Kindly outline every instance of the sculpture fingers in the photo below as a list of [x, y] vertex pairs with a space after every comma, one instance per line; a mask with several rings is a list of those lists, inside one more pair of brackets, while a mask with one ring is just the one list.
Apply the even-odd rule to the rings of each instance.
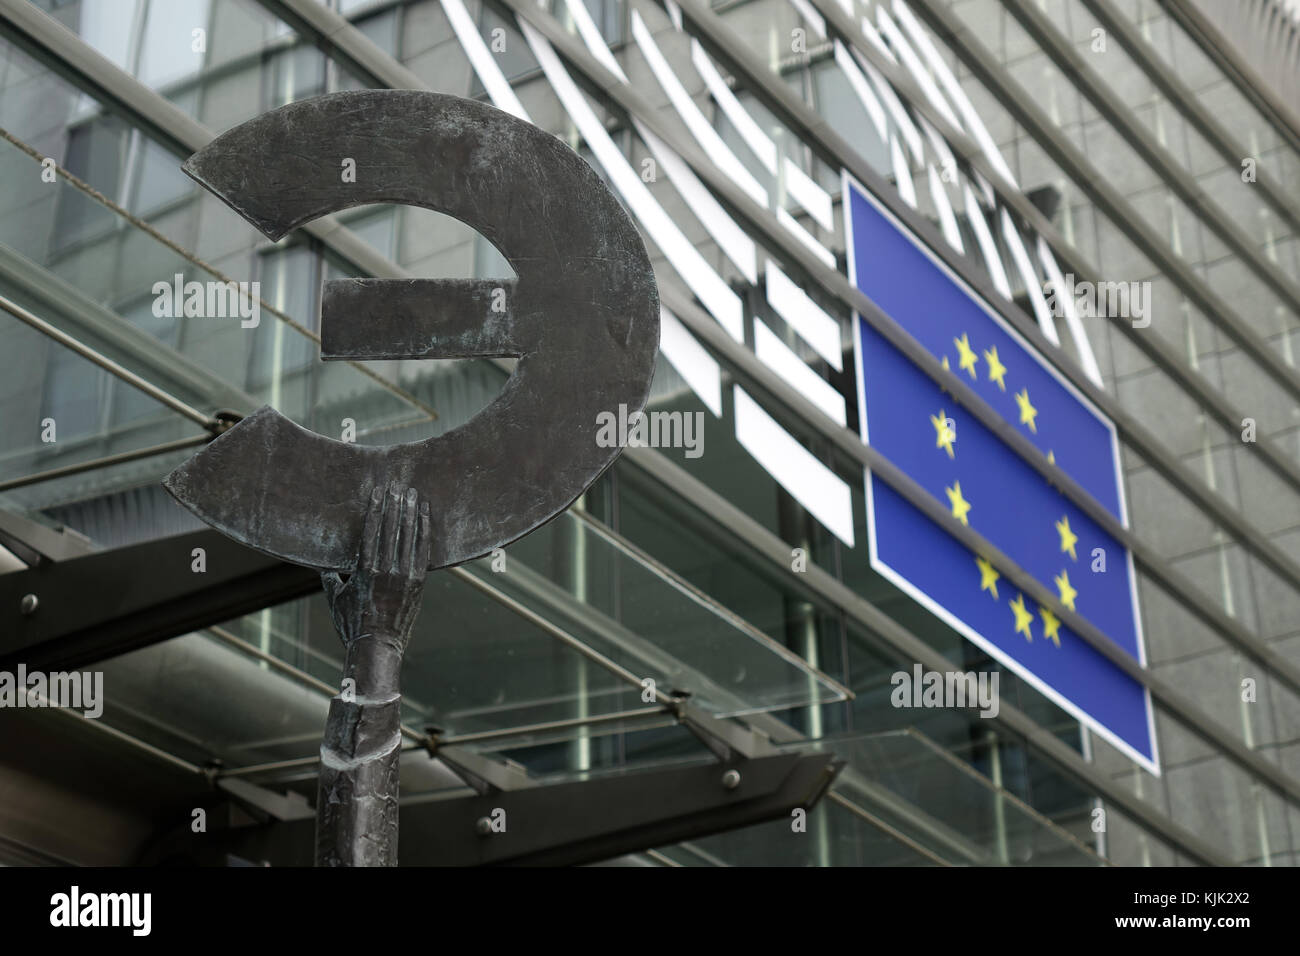
[[422, 583], [427, 565], [429, 555], [432, 545], [432, 520], [429, 502], [423, 499], [419, 504], [419, 511], [417, 531], [415, 536], [413, 556], [409, 566], [408, 576], [412, 582], [418, 582]]
[[385, 496], [383, 488], [376, 484], [370, 494], [370, 501], [364, 517], [360, 552], [357, 565], [358, 569], [374, 570], [380, 550], [380, 537]]
[[331, 571], [321, 573], [322, 584], [331, 606], [337, 597], [340, 590], [345, 586], [340, 575], [337, 572]]
[[378, 550], [374, 564], [370, 567], [377, 573], [386, 574], [393, 573], [396, 557], [402, 507], [401, 488], [394, 482], [390, 482], [384, 498], [383, 514]]
[[408, 488], [404, 496], [397, 555], [394, 568], [395, 573], [410, 579], [416, 552], [418, 529], [418, 496], [415, 488]]

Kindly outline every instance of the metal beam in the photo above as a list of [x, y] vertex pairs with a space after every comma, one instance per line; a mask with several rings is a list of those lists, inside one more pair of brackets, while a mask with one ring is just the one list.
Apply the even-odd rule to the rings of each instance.
[[[188, 156], [214, 139], [214, 134], [184, 111], [125, 72], [57, 21], [26, 0], [0, 0], [0, 17], [12, 27], [9, 36], [71, 82], [135, 123], [148, 129], [152, 137], [178, 155]], [[332, 216], [325, 216], [303, 227], [304, 232], [326, 243], [347, 261], [370, 275], [388, 277], [387, 260]]]
[[400, 63], [353, 26], [349, 20], [317, 0], [266, 0], [260, 4], [271, 13], [289, 25], [299, 36], [310, 38], [319, 49], [329, 57], [343, 64], [375, 86], [397, 89], [424, 89], [428, 86], [412, 71]]
[[[952, 11], [931, 0], [916, 0], [917, 13], [970, 70], [1103, 213], [1206, 314], [1207, 318], [1292, 397], [1300, 400], [1300, 375], [1283, 361], [1248, 324], [1184, 262], [1074, 144], [1057, 130], [1030, 92], [1011, 79], [995, 56], [977, 40]], [[1154, 358], [1164, 356], [1158, 363], [1191, 393], [1190, 383], [1205, 381], [1184, 364], [1173, 359], [1167, 346], [1161, 350], [1154, 342], [1157, 338], [1122, 322], [1116, 325], [1141, 349]], [[1294, 486], [1300, 484], [1294, 459], [1279, 452], [1271, 442], [1251, 446], [1280, 476]], [[1229, 430], [1240, 429], [1240, 414], [1224, 414], [1229, 405], [1210, 385], [1201, 383], [1194, 392]], [[1052, 230], [1040, 232], [1066, 264], [1075, 265], [1077, 271], [1095, 276], [1097, 270], [1087, 267], [1079, 251]], [[810, 0], [823, 9], [828, 0]], [[863, 45], [864, 56], [876, 53]]]
[[[1247, 745], [1220, 723], [1209, 718], [1192, 699], [1183, 695], [1171, 682], [1147, 669], [1088, 620], [1064, 605], [1056, 594], [1024, 570], [984, 537], [959, 521], [921, 486], [872, 447], [859, 442], [853, 450], [873, 475], [882, 479], [937, 525], [973, 553], [982, 555], [1039, 604], [1047, 607], [1078, 636], [1133, 680], [1145, 686], [1167, 713], [1296, 805], [1300, 807], [1300, 782]], [[1291, 674], [1289, 666], [1279, 673]]]
[[[1142, 667], [1095, 626], [1060, 603], [1060, 599], [981, 536], [956, 520], [913, 480], [876, 451], [858, 441], [854, 451], [878, 475], [947, 532], [975, 552], [983, 554], [1026, 593], [1055, 613], [1071, 630], [1136, 681], [1145, 685], [1166, 711], [1287, 798], [1300, 805], [1300, 782], [1249, 748], [1174, 689], [1171, 684]], [[970, 388], [915, 342], [898, 324], [836, 271], [817, 261], [806, 249], [791, 250], [820, 282], [860, 314], [935, 381], [952, 393], [963, 406], [1086, 512], [1103, 515], [1102, 507], [1072, 479], [1042, 455]], [[588, 74], [609, 80], [608, 95], [633, 114], [643, 118], [652, 112], [637, 94], [631, 92], [558, 27], [558, 23], [525, 0], [499, 1], [542, 31], [553, 44]], [[724, 178], [711, 162], [700, 158], [697, 150], [678, 143], [679, 138], [665, 129], [663, 136], [688, 162], [700, 164], [699, 172], [777, 246], [789, 244], [771, 215]], [[1294, 673], [1285, 669], [1281, 672], [1300, 684]], [[1295, 581], [1300, 582], [1300, 569], [1292, 569]], [[830, 0], [812, 0], [823, 7]], [[1255, 655], [1267, 654], [1261, 644]]]
[[18, 478], [0, 482], [0, 493], [43, 482], [142, 459], [171, 453], [204, 444], [212, 440], [213, 436], [209, 434], [195, 436], [70, 464], [31, 474]]
[[50, 527], [13, 513], [0, 511], [0, 545], [14, 553], [29, 567], [45, 562], [65, 560], [90, 553], [95, 549], [87, 537], [76, 531], [63, 526]]
[[[24, 663], [31, 669], [54, 670], [79, 667], [317, 591], [321, 587], [317, 572], [279, 561], [238, 544], [210, 529], [54, 562], [0, 576], [0, 633], [5, 636], [0, 652], [0, 670]], [[194, 548], [203, 548], [206, 571], [192, 571]], [[33, 594], [38, 602], [33, 613], [22, 614], [23, 597]]]
[[[955, 668], [951, 660], [820, 566], [810, 563], [802, 573], [790, 569], [790, 545], [706, 485], [653, 449], [627, 448], [621, 461], [635, 461], [653, 481], [697, 510], [701, 516], [721, 527], [728, 535], [729, 544], [738, 544], [758, 558], [762, 566], [792, 591], [807, 596], [815, 605], [840, 610], [886, 658], [917, 662], [927, 669], [945, 671]], [[1206, 865], [1228, 865], [1228, 859], [1198, 835], [1168, 818], [1149, 802], [1104, 775], [1047, 728], [1004, 699], [997, 717], [988, 719], [1035, 750], [1065, 776], [1114, 806], [1188, 857]], [[754, 721], [761, 730], [762, 722]]]
[[[1177, 825], [1102, 776], [1074, 751], [1015, 709], [1003, 705], [1003, 725], [1036, 748], [1068, 776], [1123, 809], [1150, 830], [1196, 860], [1209, 863], [1222, 862], [1222, 858], [1195, 835]], [[829, 575], [814, 567], [808, 575], [793, 575], [788, 579], [797, 590], [817, 595], [820, 603], [840, 608], [877, 638], [883, 631], [891, 636], [880, 643], [887, 653], [929, 662], [930, 667], [948, 663], [946, 659]], [[659, 454], [651, 450], [629, 449], [624, 459], [663, 485], [675, 489], [691, 504], [713, 514], [732, 539], [743, 541], [756, 533], [761, 537], [768, 532]], [[52, 31], [47, 28], [48, 50], [55, 59], [63, 58], [80, 63], [94, 61], [98, 72], [106, 70], [117, 73], [115, 82], [121, 86], [123, 74], [62, 27]], [[150, 115], [153, 121], [176, 108], [128, 77], [125, 84], [137, 101], [128, 115]], [[0, 12], [12, 23], [47, 17], [21, 0], [0, 0]], [[772, 534], [764, 558], [777, 572], [788, 571], [788, 547]], [[816, 129], [829, 136], [837, 136], [822, 119], [809, 111]], [[385, 260], [373, 275], [401, 274], [399, 268]], [[866, 173], [858, 178], [873, 182], [879, 179], [859, 159], [856, 164]], [[78, 72], [77, 84], [97, 88], [84, 72]], [[922, 234], [932, 238], [933, 228], [918, 219]], [[987, 287], [988, 283], [971, 272], [972, 286]], [[177, 110], [181, 122], [191, 124], [189, 117]], [[1037, 341], [1032, 329], [1028, 337]]]
[[[927, 246], [1044, 355], [1115, 423], [1121, 437], [1177, 490], [1213, 517], [1273, 570], [1300, 590], [1300, 566], [1165, 448], [1159, 438], [1124, 409], [1114, 397], [1097, 386], [1061, 351], [1053, 348], [1022, 311], [1001, 299], [983, 272], [946, 243], [933, 224], [904, 203], [893, 189], [838, 133], [782, 83], [773, 83], [771, 73], [717, 15], [689, 0], [679, 4], [704, 45], [784, 122], [818, 153], [852, 173], [899, 219], [926, 241]], [[1121, 323], [1120, 330], [1226, 428], [1239, 429], [1242, 417], [1197, 373], [1178, 360], [1165, 340]], [[1068, 243], [1023, 195], [997, 187], [1001, 199], [1060, 253]], [[952, 127], [936, 112], [927, 115], [949, 144], [996, 186], [1000, 181], [974, 143]], [[1300, 492], [1300, 469], [1267, 441], [1252, 446], [1280, 478]], [[1073, 251], [1061, 257], [1081, 276], [1095, 276], [1096, 270]], [[887, 62], [875, 61], [879, 69], [908, 93], [910, 80]], [[912, 90], [919, 110], [928, 107], [919, 90]], [[862, 55], [874, 55], [875, 51], [866, 46]], [[1056, 469], [1051, 480], [1060, 485]]]
[[[374, 58], [376, 53], [383, 54], [343, 19], [309, 0], [305, 4], [292, 0], [267, 0], [269, 6], [277, 9], [286, 3], [293, 8], [300, 24], [309, 26], [321, 35], [317, 39], [329, 39], [336, 50], [350, 54], [358, 48], [363, 52], [358, 59], [364, 59], [387, 82], [419, 82], [417, 78], [388, 58], [386, 64]], [[1300, 586], [1300, 571], [1275, 547], [1261, 540], [1249, 539], [1248, 543], [1277, 571]], [[1082, 496], [1078, 501], [1087, 502], [1087, 498], [1070, 479], [1052, 475], [1048, 479], [1053, 480], [1067, 492]], [[1036, 456], [1030, 455], [1026, 459], [1042, 468]], [[1235, 531], [1242, 532], [1241, 526], [1230, 524]], [[1023, 449], [1019, 449], [1023, 456], [1029, 453]], [[788, 237], [781, 236], [782, 240], [788, 242]]]
[[[787, 249], [790, 257], [853, 308], [877, 318], [884, 314], [837, 272], [829, 269], [802, 247], [793, 248], [769, 212], [760, 209], [693, 146], [679, 142], [680, 137], [653, 118], [654, 113], [636, 94], [628, 90], [541, 10], [519, 0], [499, 0], [509, 10], [533, 24], [608, 97], [639, 118], [677, 151], [715, 191], [761, 230], [775, 247]], [[1004, 706], [1002, 712], [1013, 732], [1031, 741], [1076, 779], [1086, 779], [1088, 788], [1112, 801], [1194, 857], [1208, 863], [1220, 859], [1216, 851], [1097, 774], [1079, 755], [1049, 734], [1042, 733], [1030, 718]], [[768, 534], [751, 519], [653, 450], [628, 448], [622, 461], [634, 464], [712, 516], [729, 515], [718, 522], [741, 541], [749, 534]], [[890, 622], [895, 640], [888, 641], [892, 654], [910, 645], [910, 659], [949, 662], [839, 582], [827, 577], [843, 593], [830, 601], [854, 618], [854, 608]], [[792, 104], [791, 110], [806, 118], [811, 132], [839, 139], [826, 123], [782, 87], [779, 92]], [[342, 28], [324, 11], [313, 11], [334, 44], [345, 45], [353, 27]], [[937, 248], [945, 248], [932, 226], [909, 212], [903, 217]], [[853, 159], [850, 171], [862, 170], [864, 180], [879, 184], [881, 179], [845, 144], [845, 155]], [[783, 571], [788, 571], [788, 547], [780, 543], [764, 552]], [[1021, 315], [1012, 320], [1038, 343], [1043, 338]], [[986, 280], [971, 282], [992, 302], [998, 301]], [[798, 591], [823, 572], [794, 576]], [[1086, 385], [1112, 405], [1107, 395], [1076, 372]], [[738, 45], [720, 24], [717, 30], [734, 46]], [[971, 272], [969, 263], [956, 267], [963, 276]], [[858, 618], [868, 629], [880, 634], [880, 628]], [[284, 0], [261, 0], [272, 9]], [[757, 79], [765, 70], [760, 64], [752, 73]], [[1062, 473], [1058, 482], [1069, 483], [1070, 479]], [[684, 10], [696, 0], [682, 0]], [[753, 58], [742, 47], [739, 56]], [[701, 15], [720, 22], [706, 10]], [[950, 375], [957, 389], [962, 384]]]
[[86, 345], [79, 340], [57, 328], [6, 297], [0, 294], [0, 308], [27, 325], [173, 411], [203, 427], [215, 431], [221, 425], [217, 420], [196, 409], [145, 379]]
[[[956, 396], [959, 402], [1041, 474], [1122, 541], [1137, 540], [1071, 478], [1063, 473], [956, 376], [946, 371], [895, 322], [837, 272], [814, 260], [806, 250], [795, 250], [823, 286], [834, 291], [938, 383]], [[579, 47], [553, 19], [521, 0], [500, 0], [507, 7], [542, 31], [561, 52], [590, 76], [609, 83], [608, 95], [635, 116], [649, 116], [650, 108]], [[992, 556], [999, 553], [980, 537], [979, 548], [1003, 571], [1109, 658], [1154, 690], [1160, 683], [1119, 650], [1101, 632], [1062, 607], [1049, 591], [1008, 562]], [[723, 177], [713, 164], [666, 129], [660, 134], [691, 163], [700, 165], [698, 171], [776, 245], [790, 246], [772, 217]], [[909, 493], [910, 479], [854, 437], [854, 454], [869, 457], [874, 471], [924, 510], [933, 510], [929, 495]], [[1300, 787], [1225, 736], [1219, 744], [1255, 768], [1263, 777], [1274, 777], [1277, 787], [1300, 798]], [[1248, 643], [1257, 658], [1269, 653], [1223, 616], [1215, 622]], [[1196, 711], [1172, 693], [1161, 694], [1172, 711], [1191, 715]], [[1278, 556], [1279, 565], [1300, 587], [1300, 570], [1284, 556]], [[1300, 676], [1283, 668], [1282, 674], [1300, 689]], [[975, 538], [975, 534], [952, 523], [954, 535]], [[1212, 613], [1207, 602], [1200, 602], [1203, 613]], [[1172, 577], [1165, 576], [1166, 585], [1174, 586]], [[814, 414], [809, 420], [820, 421], [824, 416]], [[1196, 608], [1195, 599], [1184, 598]], [[1209, 726], [1202, 720], [1198, 725], [1203, 729]], [[1154, 554], [1148, 547], [1143, 554]]]
[[[1123, 439], [1174, 487], [1214, 518], [1274, 571], [1300, 590], [1300, 566], [1163, 446], [1158, 437], [1124, 409], [1114, 397], [1088, 379], [1060, 350], [1050, 346], [1035, 323], [998, 295], [985, 275], [946, 243], [933, 225], [901, 201], [897, 194], [827, 123], [779, 82], [771, 86], [771, 74], [712, 12], [692, 6], [696, 0], [683, 0], [680, 5], [709, 51], [725, 63], [756, 95], [813, 148], [852, 173], [994, 309], [1037, 347], [1067, 378], [1114, 421]], [[1120, 328], [1185, 390], [1203, 404], [1226, 428], [1240, 428], [1241, 417], [1200, 375], [1175, 359], [1165, 341], [1121, 324]], [[810, 276], [892, 340], [888, 327], [877, 323], [883, 314], [855, 290], [844, 291], [845, 279], [804, 256], [800, 261]], [[1098, 505], [1058, 468], [1030, 452], [1018, 438], [1007, 436], [1013, 450], [1090, 515], [1098, 515]], [[1266, 439], [1251, 446], [1278, 475], [1300, 493], [1300, 469]], [[1019, 192], [1002, 195], [1007, 205], [1021, 213], [1041, 235], [1062, 247], [1065, 241]], [[546, 33], [565, 57], [601, 81], [618, 82], [582, 53], [557, 28]], [[936, 113], [929, 118], [972, 165], [987, 165], [977, 148]], [[1000, 419], [973, 392], [962, 400], [975, 415], [998, 432]], [[739, 208], [745, 209], [748, 197], [716, 185], [717, 172], [710, 165], [696, 170]], [[501, 0], [534, 24], [547, 23], [546, 15], [517, 0]], [[682, 145], [671, 131], [654, 129], [694, 166], [695, 154], [691, 147]], [[931, 375], [950, 391], [961, 392], [965, 386], [955, 375]], [[1075, 256], [1072, 261], [1078, 275], [1093, 275], [1096, 271]], [[624, 109], [632, 98], [626, 91], [615, 89], [609, 93]], [[777, 248], [788, 249], [789, 239], [777, 231]], [[987, 179], [999, 181], [990, 169], [983, 169]], [[881, 70], [896, 73], [891, 64], [883, 63]], [[820, 412], [807, 420], [820, 423]], [[906, 77], [890, 75], [902, 85]]]
[[[1236, 168], [1251, 151], [1247, 145], [1235, 142], [1232, 133], [1197, 98], [1196, 94], [1182, 82], [1177, 73], [1157, 56], [1152, 45], [1140, 36], [1136, 23], [1124, 16], [1113, 0], [1080, 0], [1100, 25], [1112, 36], [1116, 38], [1132, 60], [1143, 69], [1163, 95], [1185, 116], [1193, 128], [1213, 146], [1224, 160]], [[1294, 231], [1300, 231], [1300, 206], [1268, 169], [1261, 168], [1256, 171], [1255, 188], [1262, 192]]]
[[[786, 412], [786, 425], [800, 435], [828, 440], [839, 457], [871, 470], [906, 497], [909, 489], [895, 485], [889, 477], [893, 465], [854, 434], [828, 418], [802, 394], [726, 334], [699, 307], [669, 286], [661, 286], [661, 299], [716, 357]], [[1113, 515], [1100, 506], [1087, 510], [1091, 518], [1132, 553], [1138, 566], [1159, 586], [1222, 637], [1269, 670], [1296, 693], [1300, 693], [1300, 666], [1293, 664], [1208, 598], [1184, 575], [1173, 568], [1167, 559], [1121, 524]], [[953, 523], [947, 526], [956, 529], [957, 522], [944, 512], [943, 517]]]
[[[463, 866], [486, 865], [560, 866], [590, 863], [788, 816], [794, 808], [814, 808], [843, 764], [828, 753], [774, 755], [736, 762], [620, 774], [585, 780], [450, 798], [405, 801], [400, 808], [401, 864], [407, 866]], [[210, 835], [231, 853], [250, 860], [264, 860], [278, 866], [310, 865], [313, 848], [313, 823], [305, 819], [231, 830]], [[504, 832], [481, 833], [478, 823], [503, 810]], [[740, 778], [730, 789], [723, 777], [734, 769]]]
[[207, 403], [207, 408], [224, 408], [251, 411], [259, 404], [254, 398], [188, 357], [162, 345], [159, 339], [111, 311], [60, 276], [53, 273], [7, 246], [0, 245], [0, 285], [17, 304], [39, 312], [44, 322], [100, 353], [129, 357], [133, 369], [142, 378], [178, 397]]
[[1300, 114], [1295, 109], [1295, 104], [1289, 104], [1276, 95], [1267, 83], [1263, 82], [1250, 64], [1230, 42], [1226, 40], [1210, 19], [1196, 5], [1185, 0], [1156, 0], [1165, 11], [1197, 44], [1205, 55], [1213, 61], [1238, 89], [1263, 115], [1296, 152], [1300, 154]]
[[[1093, 105], [1137, 154], [1162, 180], [1236, 255], [1257, 277], [1294, 310], [1300, 311], [1300, 288], [1294, 279], [1264, 257], [1251, 239], [1196, 182], [1192, 177], [1136, 118], [1134, 113], [1112, 89], [1087, 64], [1078, 50], [1037, 6], [1024, 0], [1003, 0], [1004, 5], [1060, 71]], [[1127, 216], [1123, 220], [1133, 233], [1132, 224], [1143, 221], [1133, 208], [1118, 207]], [[1139, 245], [1146, 246], [1154, 237], [1154, 231], [1147, 227], [1153, 238], [1138, 233]], [[1180, 262], [1187, 278], [1200, 281], [1190, 267]], [[1127, 204], [1115, 189], [1107, 201]], [[1092, 180], [1078, 180], [1085, 190], [1095, 185]], [[1269, 358], [1286, 366], [1270, 348]], [[1288, 377], [1294, 377], [1294, 371], [1288, 367]], [[1224, 313], [1231, 325], [1231, 313]], [[1291, 393], [1300, 399], [1300, 390]], [[1268, 343], [1258, 340], [1266, 349]]]
[[[998, 297], [982, 268], [948, 246], [934, 226], [900, 200], [895, 190], [863, 160], [853, 147], [817, 113], [781, 83], [712, 10], [696, 0], [682, 0], [678, 5], [708, 52], [723, 62], [753, 93], [821, 157], [850, 171], [926, 242], [945, 263], [969, 283], [1115, 421], [1122, 435], [1184, 493], [1214, 512], [1230, 507], [1208, 499], [1194, 477], [1180, 473], [1181, 463], [1164, 452], [1155, 435], [1122, 410], [1117, 401], [1093, 384], [1062, 351], [1049, 347], [1034, 323]], [[828, 22], [884, 75], [895, 88], [930, 122], [958, 156], [988, 181], [1004, 205], [1046, 241], [1061, 260], [1082, 278], [1096, 277], [1097, 272], [1020, 191], [1005, 183], [973, 142], [934, 109], [908, 74], [899, 65], [889, 62], [871, 44], [863, 44], [855, 23], [835, 4], [812, 0]], [[1165, 341], [1121, 323], [1119, 329], [1230, 431], [1240, 427], [1241, 417], [1205, 378], [1188, 368]], [[1253, 446], [1280, 478], [1300, 490], [1300, 480], [1293, 462], [1267, 443]], [[941, 41], [964, 53], [956, 32], [926, 18]], [[1264, 360], [1273, 372], [1300, 384], [1294, 373], [1263, 348]], [[1238, 333], [1239, 320], [1225, 330], [1231, 335]], [[1210, 313], [1211, 321], [1220, 322], [1218, 314]]]
[[[808, 145], [829, 162], [840, 165], [861, 181], [939, 256], [1114, 421], [1123, 439], [1183, 495], [1205, 510], [1278, 573], [1300, 588], [1297, 565], [1165, 448], [1156, 435], [1125, 410], [1115, 398], [1089, 380], [1071, 359], [1047, 343], [1040, 330], [1017, 308], [1002, 300], [980, 268], [946, 244], [936, 227], [901, 201], [894, 189], [862, 159], [837, 131], [774, 77], [715, 14], [693, 0], [683, 0], [679, 5], [703, 44]], [[992, 184], [1004, 204], [1047, 241], [1063, 262], [1081, 277], [1095, 276], [1098, 270], [1083, 258], [1024, 195], [1007, 187], [978, 149], [962, 132], [954, 128], [926, 102], [923, 95], [902, 69], [884, 60], [871, 46], [856, 45], [924, 115], [962, 159]], [[1120, 323], [1119, 330], [1230, 432], [1239, 428], [1242, 416], [1206, 379], [1178, 359], [1173, 348], [1165, 340]], [[1300, 492], [1300, 469], [1267, 438], [1250, 446], [1279, 478]], [[848, 29], [840, 11], [821, 0], [813, 0], [832, 23]], [[546, 15], [521, 5], [521, 14], [534, 23]], [[1264, 348], [1266, 359], [1277, 372], [1286, 368]], [[931, 24], [944, 42], [953, 43], [948, 34]], [[1241, 322], [1230, 323], [1229, 334], [1238, 334]], [[817, 268], [808, 273], [819, 280]]]

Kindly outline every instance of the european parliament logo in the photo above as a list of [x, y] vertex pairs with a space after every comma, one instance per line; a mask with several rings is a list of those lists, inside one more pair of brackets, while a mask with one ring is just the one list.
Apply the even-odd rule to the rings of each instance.
[[[954, 518], [975, 531], [1141, 663], [1145, 664], [1132, 559], [1127, 550], [861, 318], [854, 319], [861, 436], [937, 499]], [[1127, 528], [1115, 427], [1016, 332], [851, 179], [845, 178], [844, 202], [851, 281]], [[1153, 773], [1159, 773], [1150, 696], [1146, 690], [1008, 580], [984, 556], [971, 552], [885, 483], [866, 474], [866, 505], [872, 567], [1028, 683]]]

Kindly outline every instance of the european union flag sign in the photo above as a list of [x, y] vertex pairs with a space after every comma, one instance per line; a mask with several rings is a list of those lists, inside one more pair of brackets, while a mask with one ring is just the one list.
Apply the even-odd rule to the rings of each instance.
[[[970, 526], [1144, 665], [1132, 555], [871, 327], [855, 315], [855, 343], [861, 436]], [[844, 199], [850, 280], [1127, 527], [1114, 425], [856, 183], [845, 176]], [[1159, 773], [1150, 694], [999, 573], [984, 557], [969, 551], [884, 483], [866, 475], [866, 500], [871, 566], [977, 645], [1154, 774]]]

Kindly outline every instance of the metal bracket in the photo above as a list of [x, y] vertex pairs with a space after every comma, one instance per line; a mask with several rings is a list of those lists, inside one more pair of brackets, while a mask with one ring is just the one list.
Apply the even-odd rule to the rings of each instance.
[[536, 782], [529, 777], [525, 768], [513, 761], [491, 759], [459, 746], [440, 745], [437, 734], [432, 732], [427, 739], [425, 745], [430, 757], [440, 761], [478, 793], [482, 795], [498, 792], [513, 791], [536, 786]]
[[242, 805], [255, 811], [262, 819], [271, 818], [281, 821], [315, 819], [315, 810], [303, 795], [292, 791], [285, 794], [277, 793], [237, 777], [218, 777], [215, 782], [216, 788], [227, 793]]
[[777, 752], [768, 736], [732, 719], [711, 717], [695, 705], [688, 702], [682, 692], [674, 691], [675, 698], [669, 706], [681, 723], [724, 763], [770, 755]]
[[[402, 866], [538, 865], [557, 866], [589, 863], [788, 816], [794, 808], [813, 809], [844, 764], [830, 753], [788, 753], [753, 758], [746, 763], [743, 778], [728, 782], [728, 769], [713, 763], [598, 776], [588, 779], [457, 797], [435, 795], [406, 799], [401, 803]], [[282, 866], [311, 864], [314, 841], [313, 822], [298, 819], [195, 836], [191, 854], [211, 853], [213, 841], [223, 853]], [[501, 831], [482, 828], [484, 818], [502, 821]]]
[[[284, 563], [232, 541], [214, 531], [204, 530], [105, 551], [94, 551], [0, 575], [0, 632], [6, 636], [0, 651], [0, 668], [24, 661], [31, 669], [61, 669], [79, 667], [320, 590], [320, 578], [314, 571]], [[204, 549], [207, 570], [195, 574], [191, 565], [194, 548]], [[34, 609], [24, 615], [24, 598], [32, 594], [38, 600]]]
[[12, 513], [0, 511], [0, 545], [8, 549], [29, 567], [48, 562], [56, 562], [88, 554], [94, 550], [91, 541], [80, 533], [63, 526], [52, 528]]

